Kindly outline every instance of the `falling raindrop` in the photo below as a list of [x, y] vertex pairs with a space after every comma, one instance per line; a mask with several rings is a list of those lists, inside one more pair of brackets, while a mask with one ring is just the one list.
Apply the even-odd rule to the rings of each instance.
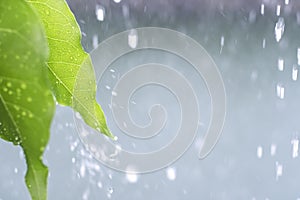
[[18, 168], [14, 168], [14, 173], [18, 174], [16, 173], [18, 173]]
[[277, 147], [276, 144], [271, 144], [270, 152], [271, 156], [275, 156]]
[[299, 141], [296, 137], [296, 139], [294, 139], [291, 141], [292, 147], [292, 157], [294, 158], [298, 157], [298, 151], [299, 145]]
[[109, 179], [112, 180], [112, 174], [108, 174]]
[[107, 192], [108, 190], [108, 194], [111, 194], [109, 195], [113, 194], [114, 190], [113, 187], [108, 187]]
[[277, 95], [280, 99], [284, 99], [285, 94], [285, 90], [284, 86], [280, 83], [278, 83], [276, 87], [276, 91]]
[[122, 1], [120, 0], [114, 0], [115, 3], [120, 3]]
[[112, 92], [112, 96], [117, 96], [117, 92], [113, 91]]
[[284, 19], [285, 18], [280, 17], [276, 23], [275, 26], [275, 38], [278, 43], [281, 39], [284, 33], [285, 24]]
[[104, 19], [105, 14], [105, 10], [104, 7], [100, 6], [101, 5], [96, 5], [96, 9], [95, 10], [96, 16], [98, 21], [103, 21]]
[[283, 172], [283, 168], [282, 164], [281, 164], [278, 162], [276, 162], [276, 180], [278, 180], [278, 178], [282, 176]]
[[132, 49], [133, 47], [133, 49], [137, 47], [138, 42], [138, 38], [137, 31], [134, 29], [130, 30], [130, 31], [128, 35], [128, 44]]
[[262, 3], [260, 9], [261, 15], [264, 15], [265, 9], [265, 5], [263, 4]]
[[297, 51], [297, 57], [298, 65], [300, 65], [300, 48], [298, 48]]
[[281, 10], [281, 6], [279, 5], [277, 5], [276, 10], [276, 15], [279, 16], [280, 16]]
[[256, 19], [256, 12], [253, 10], [249, 12], [249, 15], [248, 19], [250, 23], [254, 23]]
[[264, 37], [262, 44], [263, 48], [267, 47], [266, 46], [266, 39]]
[[81, 163], [80, 170], [80, 175], [82, 178], [85, 177], [86, 169], [85, 165], [83, 164], [85, 163]]
[[167, 169], [166, 172], [167, 178], [172, 181], [176, 179], [176, 169], [171, 167]]
[[263, 152], [263, 148], [260, 146], [258, 146], [257, 149], [257, 156], [258, 158], [262, 158]]
[[138, 175], [135, 173], [130, 172], [126, 173], [126, 178], [129, 183], [136, 183], [138, 180]]
[[221, 38], [220, 43], [221, 48], [220, 46], [220, 53], [221, 55], [222, 51], [224, 44], [224, 36], [222, 34]]
[[283, 71], [284, 69], [284, 60], [281, 58], [279, 58], [278, 61], [278, 69], [279, 71]]
[[292, 69], [292, 80], [296, 81], [298, 78], [298, 68], [295, 64]]
[[285, 5], [288, 5], [289, 4], [289, 0], [285, 0]]
[[98, 36], [97, 35], [93, 35], [92, 42], [93, 47], [94, 49], [97, 48], [98, 44], [99, 44], [98, 41]]
[[101, 182], [99, 181], [97, 184], [98, 188], [102, 188], [103, 186]]

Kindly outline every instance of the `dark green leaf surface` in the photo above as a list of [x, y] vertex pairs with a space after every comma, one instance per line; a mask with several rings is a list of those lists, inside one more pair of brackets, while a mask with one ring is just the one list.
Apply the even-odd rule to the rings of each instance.
[[22, 0], [0, 0], [0, 137], [6, 140], [22, 147], [26, 156], [27, 166], [26, 182], [33, 199], [40, 200], [46, 199], [47, 193], [47, 179], [48, 171], [42, 162], [42, 155], [49, 138], [49, 131], [52, 117], [55, 109], [53, 97], [49, 88], [47, 69], [45, 65], [48, 55], [47, 44], [41, 23], [35, 12], [29, 4]]

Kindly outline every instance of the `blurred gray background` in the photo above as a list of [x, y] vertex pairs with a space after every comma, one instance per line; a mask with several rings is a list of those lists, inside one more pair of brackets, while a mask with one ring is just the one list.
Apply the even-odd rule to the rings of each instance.
[[[210, 155], [202, 161], [197, 158], [199, 146], [209, 122], [209, 96], [201, 76], [194, 75], [192, 67], [174, 55], [164, 52], [149, 50], [138, 51], [122, 57], [112, 64], [111, 69], [115, 69], [114, 77], [119, 77], [134, 65], [145, 62], [158, 61], [173, 67], [189, 78], [197, 93], [200, 109], [199, 135], [189, 150], [176, 162], [167, 168], [156, 172], [135, 176], [114, 171], [104, 166], [93, 158], [81, 143], [74, 124], [73, 113], [70, 108], [57, 106], [56, 114], [52, 124], [50, 141], [44, 156], [44, 161], [49, 167], [48, 200], [61, 199], [113, 199], [120, 200], [152, 199], [197, 200], [201, 199], [222, 200], [244, 199], [255, 200], [279, 200], [286, 199], [295, 200], [300, 199], [300, 162], [298, 154], [298, 148], [300, 132], [300, 80], [295, 79], [295, 73], [299, 73], [300, 55], [297, 51], [300, 46], [300, 2], [295, 0], [226, 1], [222, 0], [213, 1], [147, 0], [111, 0], [97, 1], [69, 0], [68, 2], [82, 30], [82, 44], [89, 53], [102, 41], [115, 34], [125, 30], [148, 26], [164, 27], [182, 32], [195, 39], [205, 48], [215, 61], [223, 77], [227, 94], [227, 115], [224, 130], [218, 143]], [[123, 148], [143, 152], [161, 147], [173, 137], [179, 125], [180, 111], [174, 95], [160, 87], [148, 86], [132, 95], [130, 107], [133, 120], [142, 125], [148, 123], [147, 112], [152, 103], [161, 103], [168, 112], [168, 121], [166, 127], [158, 137], [150, 141], [136, 141], [122, 134], [114, 123], [109, 106], [111, 92], [106, 86], [113, 87], [117, 79], [112, 79], [109, 69], [98, 84], [98, 99], [107, 116], [108, 123], [114, 134], [118, 136]], [[23, 154], [20, 148], [0, 140], [0, 200], [30, 199], [24, 180], [26, 168]], [[99, 9], [102, 10], [104, 15], [99, 17]]]

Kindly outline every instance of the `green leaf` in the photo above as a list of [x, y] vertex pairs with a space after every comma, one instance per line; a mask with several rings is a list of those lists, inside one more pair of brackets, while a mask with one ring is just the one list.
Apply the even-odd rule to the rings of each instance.
[[22, 0], [0, 0], [0, 114], [0, 138], [21, 146], [24, 151], [28, 167], [26, 175], [26, 182], [33, 199], [43, 200], [46, 199], [48, 169], [42, 162], [42, 155], [49, 138], [49, 129], [55, 108], [52, 94], [47, 81], [48, 77], [47, 68], [45, 64], [47, 60], [48, 54], [47, 44], [41, 21], [38, 20], [37, 14], [28, 3]]
[[[64, 0], [30, 0], [29, 2], [36, 8], [44, 24], [47, 38], [50, 50], [50, 55], [48, 63], [51, 85], [57, 101], [61, 104], [73, 107], [74, 110], [80, 113], [85, 122], [90, 126], [108, 136], [113, 137], [106, 125], [106, 122], [104, 114], [100, 106], [96, 101], [96, 85], [95, 76], [89, 55], [84, 51], [81, 45], [81, 32], [72, 13]], [[79, 83], [81, 86], [77, 87]]]

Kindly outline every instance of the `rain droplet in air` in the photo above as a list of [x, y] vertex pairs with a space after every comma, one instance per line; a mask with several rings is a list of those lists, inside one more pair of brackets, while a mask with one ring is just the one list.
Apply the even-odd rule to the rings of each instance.
[[262, 47], [265, 48], [266, 46], [266, 39], [264, 38], [262, 43]]
[[224, 36], [222, 34], [220, 41], [220, 53], [221, 55], [222, 51], [224, 44]]
[[133, 29], [131, 30], [130, 31], [128, 35], [128, 44], [132, 49], [133, 47], [133, 49], [137, 47], [138, 42], [138, 38], [137, 31]]
[[113, 187], [109, 187], [108, 189], [108, 193], [111, 194], [115, 191], [114, 190]]
[[80, 175], [81, 177], [85, 177], [86, 169], [85, 165], [84, 164], [83, 162], [80, 167]]
[[98, 44], [99, 44], [98, 40], [98, 36], [97, 35], [93, 35], [92, 42], [93, 47], [94, 49], [97, 48]]
[[258, 146], [257, 149], [257, 156], [258, 158], [262, 158], [263, 152], [263, 148], [260, 146]]
[[253, 10], [252, 9], [249, 13], [248, 21], [251, 23], [254, 23], [256, 19], [256, 12]]
[[117, 96], [117, 92], [113, 91], [112, 92], [112, 96]]
[[277, 5], [276, 10], [276, 15], [279, 16], [280, 16], [281, 10], [281, 6], [279, 5]]
[[295, 64], [292, 69], [292, 80], [296, 81], [298, 78], [298, 68]]
[[105, 11], [104, 7], [100, 6], [101, 5], [96, 5], [96, 9], [95, 10], [96, 16], [98, 21], [104, 21]]
[[294, 158], [298, 157], [299, 142], [300, 141], [296, 138], [297, 139], [293, 139], [291, 142], [292, 146], [292, 157]]
[[176, 169], [171, 167], [167, 169], [166, 172], [167, 178], [172, 181], [176, 179]]
[[276, 144], [271, 144], [270, 151], [271, 156], [275, 156], [277, 147]]
[[264, 15], [265, 9], [265, 5], [263, 4], [262, 3], [260, 9], [261, 15]]
[[297, 61], [299, 62], [297, 62], [299, 66], [300, 64], [300, 48], [298, 48], [297, 51]]
[[115, 3], [120, 3], [122, 1], [120, 0], [114, 0]]
[[278, 178], [282, 176], [283, 172], [283, 168], [282, 164], [281, 164], [278, 162], [276, 162], [276, 180], [278, 180]]
[[275, 38], [278, 43], [281, 39], [284, 33], [285, 24], [284, 19], [285, 18], [280, 17], [277, 22], [276, 21], [274, 32], [275, 30]]
[[276, 87], [276, 93], [277, 95], [280, 99], [284, 99], [285, 94], [285, 90], [284, 86], [280, 83], [278, 83]]
[[126, 178], [129, 183], [136, 183], [138, 180], [138, 175], [135, 173], [126, 173]]
[[102, 188], [103, 186], [101, 182], [99, 181], [97, 184], [98, 188]]
[[285, 5], [288, 5], [289, 4], [289, 0], [285, 0]]
[[278, 61], [278, 69], [279, 71], [283, 71], [284, 69], [284, 60], [281, 58], [279, 58]]

